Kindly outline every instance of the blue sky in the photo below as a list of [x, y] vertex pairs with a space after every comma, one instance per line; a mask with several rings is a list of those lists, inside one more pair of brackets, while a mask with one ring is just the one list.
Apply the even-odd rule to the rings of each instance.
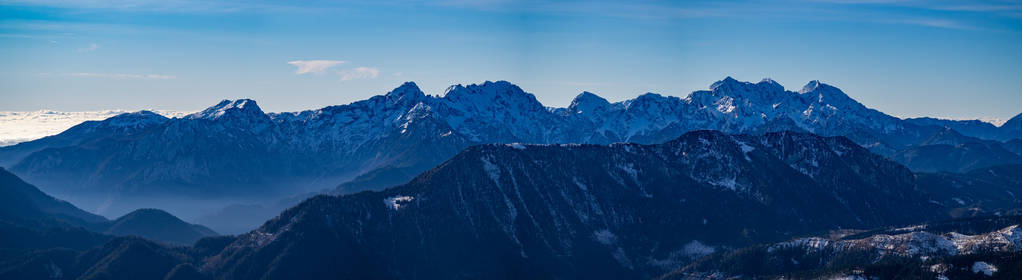
[[685, 96], [727, 76], [754, 82], [768, 76], [793, 91], [815, 78], [836, 86], [866, 105], [901, 117], [1008, 118], [1022, 111], [1022, 1], [803, 0], [775, 1], [457, 1], [347, 1], [229, 2], [176, 0], [154, 1], [0, 1], [0, 110], [62, 110], [137, 109], [198, 110], [227, 98], [253, 98], [267, 111], [295, 111], [351, 102], [387, 92], [405, 81], [415, 81], [429, 94], [440, 94], [450, 84], [478, 83], [487, 80], [508, 80], [535, 94], [546, 106], [566, 106], [574, 96], [586, 89], [616, 102], [647, 92]]

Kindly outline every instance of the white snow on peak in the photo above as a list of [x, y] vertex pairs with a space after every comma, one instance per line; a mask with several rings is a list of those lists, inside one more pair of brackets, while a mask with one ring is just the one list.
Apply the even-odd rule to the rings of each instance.
[[208, 119], [213, 120], [218, 119], [233, 111], [242, 112], [245, 114], [259, 115], [263, 115], [263, 113], [254, 100], [248, 99], [238, 99], [236, 100], [224, 100], [219, 103], [204, 110], [187, 116], [190, 119]]
[[600, 113], [600, 111], [606, 110], [610, 103], [605, 99], [595, 94], [586, 91], [576, 96], [568, 107], [573, 114], [589, 114]]
[[[752, 132], [773, 121], [788, 123], [815, 133], [838, 135], [851, 127], [897, 127], [898, 119], [864, 107], [850, 99], [828, 97], [829, 95], [842, 96], [835, 88], [829, 87], [823, 93], [802, 95], [786, 90], [773, 80], [765, 79], [757, 83], [742, 82], [729, 77], [710, 86], [713, 90], [696, 91], [684, 98], [647, 93], [632, 99], [612, 103], [590, 92], [579, 94], [567, 108], [551, 108], [539, 103], [533, 95], [506, 81], [486, 82], [479, 84], [450, 86], [444, 94], [436, 96], [426, 95], [413, 83], [408, 82], [386, 94], [349, 104], [293, 113], [269, 114], [272, 120], [300, 134], [292, 144], [317, 146], [358, 147], [383, 135], [405, 131], [410, 123], [427, 117], [447, 126], [436, 135], [450, 133], [475, 143], [512, 143], [517, 142], [539, 144], [568, 143], [602, 143], [625, 142], [650, 143], [663, 135], [665, 129], [688, 131], [701, 129], [720, 130], [730, 134]], [[212, 117], [216, 117], [237, 104], [227, 101], [203, 111]], [[849, 104], [830, 104], [843, 101]]]
[[405, 83], [391, 91], [386, 94], [386, 95], [392, 104], [409, 101], [414, 102], [419, 99], [425, 96], [419, 87], [413, 82], [405, 82]]
[[[603, 143], [624, 142], [651, 143], [674, 132], [705, 129], [736, 133], [752, 132], [771, 121], [781, 121], [818, 134], [840, 135], [848, 128], [897, 128], [899, 119], [871, 110], [849, 99], [828, 97], [832, 95], [842, 96], [836, 88], [830, 87], [819, 94], [802, 95], [786, 90], [769, 78], [757, 83], [742, 82], [729, 77], [710, 86], [713, 90], [696, 91], [684, 98], [648, 93], [629, 100], [611, 103], [595, 94], [584, 92], [567, 108], [549, 108], [538, 102], [533, 95], [506, 81], [488, 82], [480, 84], [451, 86], [442, 96], [424, 95], [415, 83], [409, 82], [385, 94], [349, 104], [291, 113], [263, 113], [254, 100], [225, 100], [198, 113], [189, 115], [188, 119], [237, 120], [253, 130], [279, 131], [278, 138], [296, 149], [330, 147], [346, 150], [355, 150], [382, 137], [409, 131], [409, 125], [424, 119], [434, 120], [438, 126], [437, 137], [458, 137], [474, 143], [512, 143], [517, 142], [539, 144], [568, 143]], [[0, 139], [13, 138], [6, 135], [0, 134]]]
[[167, 121], [168, 118], [159, 114], [149, 111], [144, 110], [142, 111], [120, 114], [102, 121], [101, 125], [110, 128], [117, 128], [121, 129], [130, 128], [141, 128]]
[[735, 79], [730, 76], [726, 76], [723, 80], [715, 82], [716, 83], [711, 84], [710, 89], [713, 90], [717, 90], [718, 88], [732, 86], [740, 85], [742, 83]]
[[798, 93], [803, 94], [815, 91], [817, 89], [823, 84], [818, 80], [812, 80], [803, 87]]

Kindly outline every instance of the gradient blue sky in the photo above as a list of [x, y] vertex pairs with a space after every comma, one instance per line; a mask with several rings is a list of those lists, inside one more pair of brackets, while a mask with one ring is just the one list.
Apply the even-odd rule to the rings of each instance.
[[[587, 89], [615, 102], [649, 92], [683, 97], [727, 76], [754, 82], [768, 76], [794, 91], [814, 78], [836, 86], [866, 105], [901, 117], [1008, 118], [1022, 111], [1022, 1], [802, 0], [776, 1], [576, 1], [349, 1], [229, 2], [174, 0], [154, 1], [0, 1], [0, 110], [61, 110], [142, 109], [199, 110], [223, 98], [255, 98], [265, 111], [295, 111], [351, 102], [384, 93], [405, 81], [415, 81], [429, 94], [440, 94], [448, 85], [476, 83], [486, 80], [508, 80], [535, 94], [547, 106], [566, 106], [577, 93]], [[292, 60], [345, 61], [322, 71], [299, 74]]]

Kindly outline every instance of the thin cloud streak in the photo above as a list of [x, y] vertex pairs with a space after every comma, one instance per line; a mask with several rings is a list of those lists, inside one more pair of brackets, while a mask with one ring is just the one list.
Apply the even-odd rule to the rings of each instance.
[[[151, 74], [135, 74], [113, 73], [94, 73], [80, 72], [78, 73], [65, 73], [60, 75], [66, 76], [88, 78], [97, 78], [117, 80], [163, 80], [176, 79], [177, 77], [173, 75]], [[43, 73], [41, 74], [45, 76], [49, 74]]]
[[906, 24], [940, 28], [952, 29], [965, 30], [971, 30], [980, 29], [975, 27], [967, 25], [957, 21], [941, 19], [906, 19], [902, 20], [890, 21], [896, 23], [901, 23]]
[[311, 73], [319, 74], [323, 73], [330, 68], [342, 64], [346, 63], [346, 61], [336, 60], [295, 60], [295, 61], [286, 62], [297, 67], [295, 74], [299, 75]]
[[95, 43], [90, 43], [90, 45], [86, 47], [82, 48], [76, 49], [76, 52], [91, 52], [96, 50], [100, 48], [100, 45], [99, 45]]
[[377, 78], [380, 72], [379, 69], [371, 67], [358, 67], [354, 69], [340, 71], [339, 73], [341, 76], [341, 81], [345, 81], [361, 79], [373, 79]]
[[271, 3], [256, 3], [240, 1], [205, 1], [183, 0], [127, 0], [97, 1], [91, 0], [81, 1], [59, 0], [0, 0], [0, 6], [39, 6], [46, 7], [109, 10], [129, 12], [160, 12], [180, 14], [219, 13], [234, 13], [254, 11], [259, 12], [272, 12], [284, 10], [299, 11], [314, 11], [314, 8], [297, 5], [286, 5]]
[[[643, 1], [637, 2], [592, 1], [582, 4], [572, 1], [563, 2], [494, 0], [474, 1], [455, 0], [432, 2], [426, 1], [406, 0], [402, 1], [365, 2], [354, 1], [363, 5], [415, 5], [503, 13], [511, 11], [546, 14], [569, 14], [648, 21], [665, 21], [708, 18], [730, 18], [741, 19], [765, 16], [769, 18], [813, 20], [815, 14], [822, 12], [831, 16], [828, 20], [839, 18], [851, 22], [879, 23], [923, 26], [952, 29], [979, 29], [976, 24], [949, 17], [936, 17], [925, 19], [906, 19], [891, 15], [886, 16], [865, 11], [848, 10], [840, 7], [846, 5], [869, 6], [895, 6], [918, 10], [956, 12], [975, 12], [1007, 17], [1018, 18], [1022, 7], [1013, 2], [979, 3], [964, 1], [874, 0], [797, 0], [783, 1], [777, 4], [756, 1], [742, 2], [696, 1], [680, 5], [673, 2]], [[300, 4], [260, 4], [246, 3], [196, 2], [188, 0], [174, 1], [125, 0], [113, 3], [98, 1], [73, 1], [50, 0], [46, 1], [7, 1], [0, 5], [79, 6], [94, 9], [117, 10], [147, 10], [170, 13], [179, 13], [193, 10], [223, 12], [237, 12], [270, 9], [276, 11], [305, 11], [311, 8]], [[314, 12], [335, 9], [341, 6], [328, 6], [310, 10]]]
[[980, 12], [1013, 12], [1022, 11], [1022, 5], [1017, 4], [1015, 5], [988, 5], [979, 4], [975, 5], [970, 5], [948, 6], [938, 7], [934, 9], [940, 10], [955, 11]]

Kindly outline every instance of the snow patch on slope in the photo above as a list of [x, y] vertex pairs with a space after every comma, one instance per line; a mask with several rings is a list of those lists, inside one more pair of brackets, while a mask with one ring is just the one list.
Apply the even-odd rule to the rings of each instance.
[[482, 157], [481, 160], [483, 164], [483, 168], [487, 173], [490, 179], [499, 185], [500, 176], [501, 172], [499, 167], [491, 161], [493, 159], [489, 157]]
[[715, 248], [704, 244], [696, 240], [692, 240], [683, 247], [683, 253], [691, 259], [696, 259], [708, 255], [712, 254], [716, 252]]
[[411, 196], [393, 196], [383, 199], [385, 205], [393, 210], [398, 210], [404, 207], [415, 198]]
[[605, 245], [611, 245], [617, 242], [617, 236], [608, 230], [607, 229], [603, 229], [594, 232], [594, 239], [598, 242]]
[[985, 262], [979, 261], [973, 264], [972, 268], [972, 272], [975, 273], [982, 273], [986, 275], [987, 276], [991, 276], [999, 270], [993, 265]]

